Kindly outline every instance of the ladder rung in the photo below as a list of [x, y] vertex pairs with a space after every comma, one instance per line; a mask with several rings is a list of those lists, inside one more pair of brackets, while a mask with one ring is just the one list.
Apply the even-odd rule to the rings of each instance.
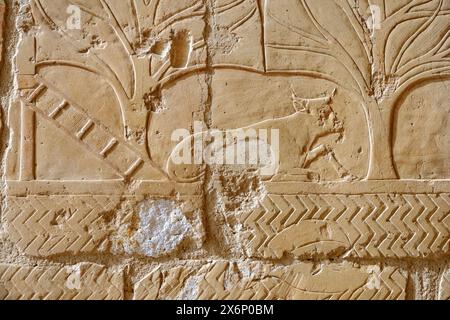
[[61, 104], [56, 107], [48, 116], [53, 119], [57, 118], [56, 117], [59, 113], [61, 111], [68, 106], [68, 102], [64, 100]]
[[131, 176], [139, 167], [143, 162], [143, 160], [139, 158], [126, 170], [125, 175], [127, 177]]
[[102, 151], [100, 153], [101, 156], [106, 157], [109, 152], [118, 144], [118, 141], [114, 138], [112, 138]]
[[35, 101], [40, 94], [45, 90], [46, 90], [46, 86], [44, 84], [40, 84], [29, 96], [27, 99], [27, 102], [31, 103]]
[[82, 140], [85, 136], [87, 132], [91, 129], [94, 124], [94, 122], [93, 121], [89, 119], [85, 125], [80, 129], [76, 135], [78, 139]]

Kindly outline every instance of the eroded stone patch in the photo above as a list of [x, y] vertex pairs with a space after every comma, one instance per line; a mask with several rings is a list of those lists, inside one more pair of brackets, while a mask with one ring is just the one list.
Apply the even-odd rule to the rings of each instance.
[[216, 231], [222, 233], [222, 237], [231, 251], [237, 254], [243, 253], [239, 244], [241, 232], [243, 231], [242, 218], [258, 208], [260, 202], [266, 197], [267, 193], [263, 182], [259, 177], [248, 170], [240, 170], [235, 167], [227, 167], [219, 169], [214, 167], [211, 184], [214, 191], [213, 204], [215, 211], [210, 213], [217, 225], [223, 225]]
[[160, 200], [155, 202], [145, 202], [141, 204], [139, 211], [139, 226], [134, 238], [139, 246], [139, 252], [150, 257], [158, 257], [175, 251], [181, 244], [191, 230], [191, 227], [180, 208], [170, 201], [166, 200]]
[[250, 210], [254, 210], [259, 204], [258, 201], [263, 199], [266, 194], [266, 191], [264, 185], [258, 176], [245, 170], [229, 169], [224, 169], [219, 171], [215, 175], [215, 185], [218, 196], [218, 207], [225, 212], [230, 213], [246, 212]]
[[369, 267], [360, 266], [349, 263], [330, 264], [322, 263], [317, 266], [311, 263], [298, 263], [287, 266], [277, 266], [267, 263], [240, 261], [236, 262], [220, 261], [207, 261], [188, 264], [183, 267], [173, 268], [162, 266], [137, 283], [134, 299], [178, 299], [187, 297], [193, 299], [267, 299], [271, 300], [282, 299], [348, 299], [352, 300], [363, 299], [404, 299], [407, 275], [405, 271], [399, 268], [374, 265]]
[[447, 269], [443, 274], [440, 281], [439, 288], [439, 300], [450, 300], [450, 269]]
[[184, 245], [189, 245], [188, 242], [192, 239], [195, 232], [199, 230], [193, 226], [183, 211], [183, 206], [175, 201], [162, 199], [164, 200], [144, 200], [138, 203], [133, 201], [123, 203], [121, 209], [118, 213], [115, 224], [117, 230], [111, 238], [113, 243], [112, 250], [116, 253], [121, 253], [142, 255], [147, 257], [156, 258], [172, 254]]

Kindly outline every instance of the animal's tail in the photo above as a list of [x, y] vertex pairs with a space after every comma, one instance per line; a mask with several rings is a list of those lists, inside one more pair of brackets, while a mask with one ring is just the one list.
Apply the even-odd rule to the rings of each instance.
[[[175, 155], [180, 153], [182, 148], [186, 144], [191, 147], [191, 143], [194, 136], [191, 135], [180, 142], [173, 150], [166, 163], [166, 172], [169, 178], [173, 181], [181, 183], [192, 183], [200, 181], [204, 177], [205, 173], [204, 167], [200, 165], [190, 164], [181, 164], [177, 165], [173, 160]], [[178, 165], [179, 169], [184, 165], [184, 172], [188, 174], [191, 173], [191, 175], [183, 177], [178, 174], [176, 169]], [[186, 170], [189, 166], [195, 169], [193, 170]]]
[[178, 176], [175, 171], [173, 165], [171, 168], [167, 168], [166, 170], [170, 180], [175, 181], [179, 183], [193, 183], [198, 182], [205, 177], [205, 173], [204, 171], [200, 171], [202, 172], [196, 176], [187, 178]]

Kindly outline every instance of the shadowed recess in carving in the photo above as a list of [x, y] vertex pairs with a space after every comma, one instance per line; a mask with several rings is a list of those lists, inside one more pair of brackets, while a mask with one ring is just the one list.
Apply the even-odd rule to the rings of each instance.
[[172, 36], [171, 43], [171, 47], [170, 56], [171, 66], [174, 68], [185, 68], [188, 64], [192, 46], [192, 37], [188, 31], [181, 31]]

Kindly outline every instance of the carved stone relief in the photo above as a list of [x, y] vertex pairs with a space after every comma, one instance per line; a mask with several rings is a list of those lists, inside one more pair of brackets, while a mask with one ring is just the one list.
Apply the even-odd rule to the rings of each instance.
[[[172, 299], [405, 299], [409, 274], [415, 270], [414, 262], [431, 259], [448, 266], [450, 247], [450, 130], [449, 126], [450, 44], [450, 1], [446, 0], [176, 0], [44, 0], [21, 0], [16, 20], [18, 39], [14, 48], [13, 79], [7, 110], [8, 145], [3, 176], [6, 184], [1, 220], [6, 238], [24, 258], [48, 262], [58, 256], [68, 256], [80, 262], [74, 266], [28, 267], [15, 260], [0, 261], [0, 298], [73, 299], [100, 298]], [[129, 257], [130, 265], [110, 268], [104, 258], [94, 265], [84, 263], [83, 257]], [[67, 291], [68, 269], [84, 269], [76, 291]], [[133, 282], [134, 295], [124, 294], [123, 275]], [[442, 275], [440, 296], [448, 298], [446, 283]], [[52, 279], [55, 288], [41, 288], [42, 279]], [[406, 268], [388, 261], [414, 261]], [[10, 276], [30, 272], [37, 276], [29, 278]], [[276, 266], [287, 259], [299, 261], [282, 267]], [[53, 291], [62, 288], [63, 293], [56, 297]], [[143, 269], [150, 262], [159, 267]], [[320, 265], [309, 265], [312, 258]]]

